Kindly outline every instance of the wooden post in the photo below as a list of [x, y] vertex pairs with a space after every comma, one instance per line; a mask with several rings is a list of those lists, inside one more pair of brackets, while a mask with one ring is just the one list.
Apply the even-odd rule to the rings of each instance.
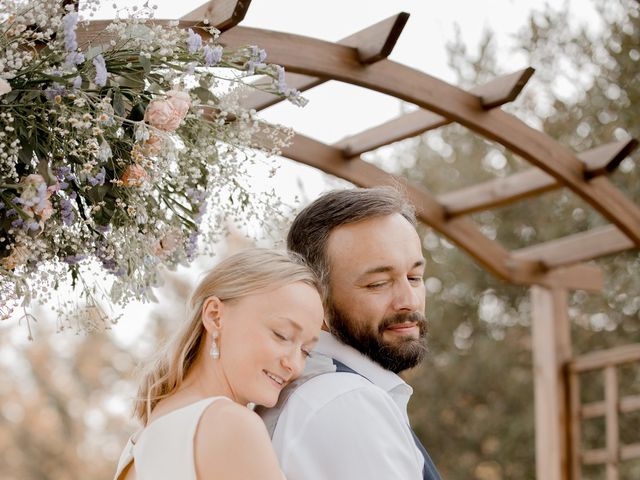
[[570, 472], [569, 462], [568, 427], [568, 390], [564, 375], [564, 367], [571, 358], [570, 324], [568, 319], [567, 290], [562, 288], [549, 288], [532, 285], [531, 291], [535, 410], [536, 479], [541, 480], [568, 480]]

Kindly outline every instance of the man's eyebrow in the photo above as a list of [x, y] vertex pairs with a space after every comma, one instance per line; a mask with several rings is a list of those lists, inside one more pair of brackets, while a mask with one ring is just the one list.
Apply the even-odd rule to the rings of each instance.
[[[378, 273], [384, 273], [389, 272], [394, 270], [394, 268], [390, 266], [378, 266], [365, 271], [362, 276]], [[415, 268], [420, 267], [425, 265], [425, 258], [417, 261], [413, 264], [412, 269]]]

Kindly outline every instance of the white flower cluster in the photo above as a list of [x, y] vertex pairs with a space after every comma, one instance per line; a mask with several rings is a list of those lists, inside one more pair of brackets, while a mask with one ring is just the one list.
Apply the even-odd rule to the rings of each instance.
[[[68, 277], [83, 290], [94, 320], [105, 316], [97, 313], [99, 285], [85, 281], [87, 269], [97, 265], [113, 286], [105, 294], [114, 303], [153, 299], [151, 288], [159, 283], [159, 269], [191, 261], [199, 243], [212, 244], [232, 220], [255, 220], [258, 211], [269, 217], [279, 204], [274, 194], [252, 195], [243, 180], [256, 158], [256, 149], [275, 154], [291, 139], [291, 131], [259, 121], [255, 112], [240, 107], [240, 93], [248, 88], [245, 79], [258, 74], [272, 80], [261, 88], [303, 105], [299, 92], [285, 87], [281, 66], [265, 64], [265, 52], [254, 46], [228, 52], [215, 43], [216, 29], [185, 30], [151, 22], [149, 6], [125, 18], [118, 18], [92, 38], [78, 32], [83, 23], [82, 13], [53, 1], [6, 1], [7, 8], [0, 15], [0, 318], [7, 318], [21, 298], [26, 306], [35, 298], [46, 301]], [[89, 14], [96, 9], [96, 1], [84, 4]], [[210, 225], [202, 240], [203, 222]]]

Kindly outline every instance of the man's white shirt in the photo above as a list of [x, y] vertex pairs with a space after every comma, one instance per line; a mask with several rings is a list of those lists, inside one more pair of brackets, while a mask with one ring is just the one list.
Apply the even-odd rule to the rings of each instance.
[[323, 331], [305, 372], [314, 370], [334, 358], [362, 375], [342, 372], [317, 375], [301, 385], [290, 395], [273, 433], [273, 444], [287, 480], [421, 480], [424, 459], [414, 442], [408, 421], [407, 404], [414, 390], [397, 375], [383, 368], [356, 350], [336, 340], [332, 335]]

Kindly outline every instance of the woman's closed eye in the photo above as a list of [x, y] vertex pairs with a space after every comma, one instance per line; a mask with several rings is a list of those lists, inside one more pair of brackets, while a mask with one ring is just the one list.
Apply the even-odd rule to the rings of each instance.
[[283, 334], [277, 331], [273, 330], [273, 333], [275, 337], [282, 341], [288, 341], [288, 338]]

